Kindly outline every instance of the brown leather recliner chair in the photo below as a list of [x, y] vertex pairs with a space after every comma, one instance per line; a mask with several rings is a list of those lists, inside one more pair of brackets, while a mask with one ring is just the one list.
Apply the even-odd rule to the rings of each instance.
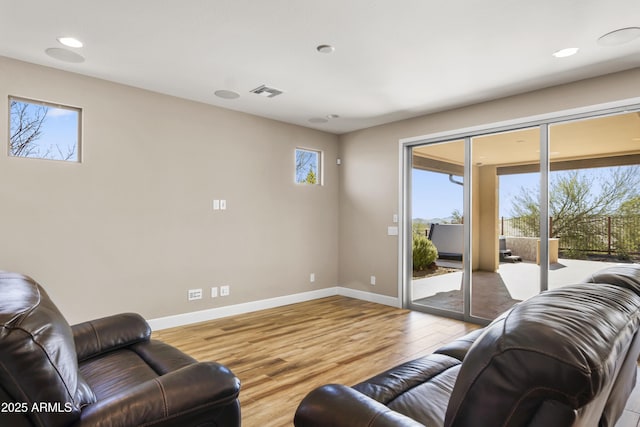
[[146, 321], [137, 314], [121, 314], [70, 326], [41, 286], [31, 279], [19, 274], [0, 272], [0, 405], [0, 425], [16, 427], [29, 426], [138, 426], [142, 425], [165, 426], [240, 426], [239, 381], [228, 368], [213, 362], [198, 362], [175, 348], [159, 341], [150, 339], [151, 331]]

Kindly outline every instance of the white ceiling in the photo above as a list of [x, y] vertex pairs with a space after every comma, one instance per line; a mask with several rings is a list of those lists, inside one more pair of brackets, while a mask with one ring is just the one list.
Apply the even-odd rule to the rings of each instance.
[[[339, 134], [376, 125], [640, 66], [640, 38], [618, 46], [600, 46], [597, 38], [619, 28], [640, 27], [640, 0], [462, 0], [452, 1], [430, 0], [125, 0], [92, 1], [80, 0], [0, 0], [0, 55], [79, 73], [175, 96]], [[84, 42], [84, 47], [74, 50], [85, 58], [84, 63], [70, 63], [50, 58], [44, 51], [50, 47], [63, 48], [55, 39], [61, 36], [73, 36]], [[263, 84], [285, 91], [279, 97], [267, 98], [248, 92]], [[580, 47], [579, 54], [561, 60], [551, 54], [565, 47]], [[239, 99], [229, 100], [216, 97], [213, 92], [223, 89], [240, 93]], [[329, 43], [336, 48], [332, 54], [317, 53], [316, 46]], [[331, 113], [341, 117], [317, 125], [308, 121], [312, 118], [324, 118]]]

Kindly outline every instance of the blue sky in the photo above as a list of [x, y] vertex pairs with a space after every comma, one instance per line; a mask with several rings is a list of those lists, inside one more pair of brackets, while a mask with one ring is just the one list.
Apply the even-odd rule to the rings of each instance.
[[[462, 213], [463, 201], [463, 187], [450, 182], [448, 175], [414, 169], [412, 180], [412, 217], [425, 219], [450, 217], [455, 208]], [[500, 176], [500, 199], [499, 214], [506, 217], [510, 216], [511, 206], [511, 199], [520, 193], [521, 187], [530, 188], [532, 191], [538, 189], [540, 177], [537, 173]], [[454, 177], [458, 181], [462, 181], [462, 177]]]
[[[417, 169], [413, 169], [412, 180], [412, 217], [425, 219], [449, 217], [455, 209], [462, 213], [463, 199], [463, 187], [449, 181], [448, 175], [439, 173], [429, 172]], [[456, 180], [462, 181], [462, 177], [455, 177]]]
[[[41, 152], [46, 152], [49, 148], [52, 154], [58, 154], [57, 146], [63, 153], [66, 153], [75, 146], [77, 146], [78, 128], [78, 113], [73, 110], [63, 109], [50, 107], [43, 128], [42, 137], [38, 142], [41, 148]], [[75, 149], [75, 155], [71, 160], [77, 160], [77, 149]]]

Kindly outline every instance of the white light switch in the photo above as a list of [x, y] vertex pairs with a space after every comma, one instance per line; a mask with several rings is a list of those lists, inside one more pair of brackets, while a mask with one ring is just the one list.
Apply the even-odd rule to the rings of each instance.
[[392, 236], [397, 235], [398, 235], [398, 227], [396, 226], [389, 226], [388, 229], [388, 235]]
[[220, 210], [225, 210], [227, 209], [227, 205], [226, 200], [220, 200]]
[[220, 200], [213, 200], [213, 210], [219, 210], [220, 208]]

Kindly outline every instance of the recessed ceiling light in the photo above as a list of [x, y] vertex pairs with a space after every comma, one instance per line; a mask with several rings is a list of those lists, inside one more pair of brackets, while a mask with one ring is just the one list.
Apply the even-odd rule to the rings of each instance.
[[640, 27], [629, 27], [612, 31], [602, 36], [598, 40], [598, 44], [605, 46], [613, 46], [623, 44], [631, 41], [639, 37], [640, 37]]
[[61, 61], [73, 63], [81, 63], [85, 61], [85, 58], [75, 52], [70, 51], [66, 49], [60, 48], [49, 48], [44, 51], [48, 56]]
[[217, 96], [224, 99], [235, 99], [239, 98], [239, 94], [233, 91], [227, 90], [218, 90], [213, 93]]
[[328, 120], [329, 119], [336, 119], [340, 117], [338, 114], [330, 114], [326, 116]]
[[68, 47], [76, 48], [80, 48], [83, 47], [83, 43], [77, 39], [72, 37], [58, 37], [57, 40], [62, 44]]
[[323, 123], [327, 123], [328, 121], [328, 119], [320, 117], [313, 117], [315, 118], [310, 118], [308, 121], [311, 123], [317, 123], [315, 124]]
[[579, 48], [568, 48], [562, 49], [553, 53], [553, 56], [557, 58], [562, 58], [571, 56], [576, 54], [579, 50]]
[[318, 45], [316, 49], [317, 49], [318, 52], [327, 54], [331, 53], [335, 51], [335, 49], [333, 46], [326, 44], [320, 44], [322, 45]]

